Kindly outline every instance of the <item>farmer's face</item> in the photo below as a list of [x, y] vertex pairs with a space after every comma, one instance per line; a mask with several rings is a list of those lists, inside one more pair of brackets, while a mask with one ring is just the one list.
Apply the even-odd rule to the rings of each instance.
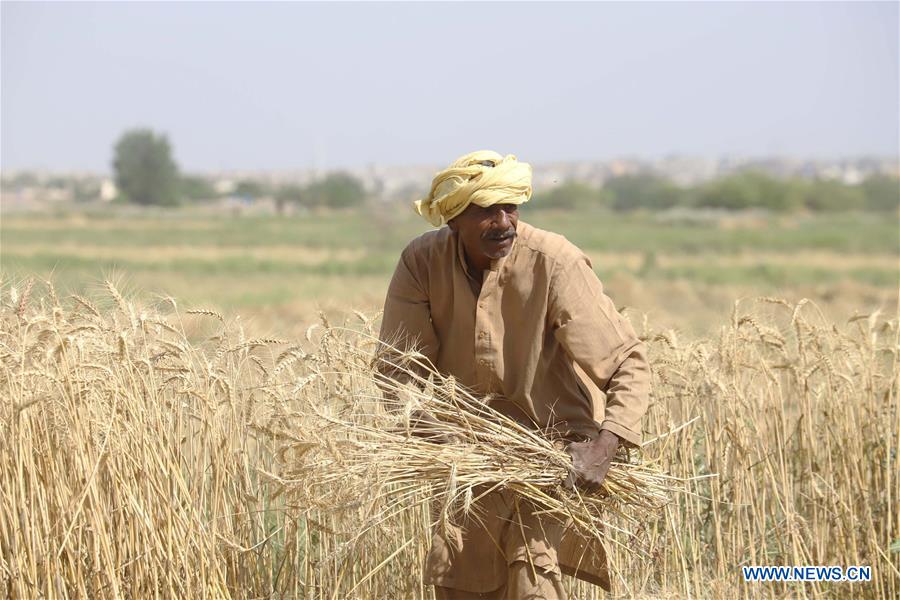
[[449, 222], [450, 228], [457, 232], [463, 245], [468, 261], [475, 267], [482, 270], [489, 268], [491, 261], [504, 257], [510, 253], [515, 236], [518, 219], [518, 206], [513, 204], [498, 204], [485, 208], [471, 203], [462, 213]]

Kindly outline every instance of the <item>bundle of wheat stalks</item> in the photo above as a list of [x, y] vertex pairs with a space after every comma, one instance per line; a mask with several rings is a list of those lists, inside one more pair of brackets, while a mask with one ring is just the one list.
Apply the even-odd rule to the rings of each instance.
[[[637, 526], [666, 503], [671, 493], [683, 484], [655, 467], [621, 452], [611, 466], [601, 490], [588, 495], [563, 484], [573, 464], [558, 433], [524, 425], [492, 408], [489, 398], [480, 398], [449, 377], [442, 376], [419, 354], [384, 347], [374, 362], [366, 344], [343, 342], [343, 371], [318, 372], [318, 381], [341, 376], [353, 378], [353, 390], [339, 412], [320, 405], [321, 389], [310, 395], [309, 410], [313, 422], [293, 448], [297, 450], [283, 480], [301, 505], [320, 508], [325, 497], [331, 510], [362, 510], [364, 515], [357, 533], [360, 537], [402, 512], [430, 503], [439, 526], [479, 520], [478, 500], [497, 490], [511, 492], [535, 506], [547, 517], [557, 519], [590, 540], [607, 541], [610, 528], [625, 534], [631, 543], [621, 545], [629, 552], [641, 552], [640, 539], [621, 524]], [[612, 514], [619, 516], [617, 527], [609, 522]]]
[[[173, 298], [142, 304], [126, 298], [111, 284], [102, 295], [58, 297], [50, 283], [0, 282], [0, 597], [433, 598], [421, 575], [434, 520], [428, 503], [445, 522], [462, 518], [484, 490], [503, 485], [543, 502], [545, 509], [591, 535], [603, 524], [611, 570], [623, 597], [897, 597], [900, 592], [900, 498], [897, 451], [900, 441], [900, 327], [894, 315], [865, 314], [836, 325], [820, 315], [812, 303], [763, 298], [736, 303], [733, 317], [711, 339], [681, 340], [673, 333], [638, 327], [650, 353], [653, 399], [643, 429], [658, 442], [643, 447], [643, 464], [617, 463], [609, 475], [606, 497], [584, 497], [560, 488], [569, 459], [548, 437], [504, 420], [450, 380], [424, 375], [413, 355], [394, 361], [413, 379], [403, 387], [383, 378], [373, 364], [377, 323], [360, 314], [343, 326], [283, 332], [292, 342], [248, 335], [238, 321], [204, 309], [184, 311]], [[872, 581], [747, 584], [738, 576], [741, 565], [872, 565]], [[430, 411], [454, 441], [442, 444], [410, 435], [419, 409]], [[602, 598], [597, 586], [566, 580], [571, 598]], [[398, 399], [390, 411], [384, 401], [385, 390]]]

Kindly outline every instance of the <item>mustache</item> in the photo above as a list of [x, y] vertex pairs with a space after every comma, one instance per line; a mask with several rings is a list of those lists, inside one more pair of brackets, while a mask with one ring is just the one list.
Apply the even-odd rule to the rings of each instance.
[[484, 239], [495, 241], [500, 241], [516, 237], [517, 232], [513, 229], [507, 231], [499, 233], [487, 233], [484, 235]]

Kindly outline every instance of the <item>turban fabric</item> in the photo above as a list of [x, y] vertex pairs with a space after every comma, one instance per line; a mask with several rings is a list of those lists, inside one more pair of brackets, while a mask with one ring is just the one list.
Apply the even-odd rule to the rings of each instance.
[[415, 210], [434, 226], [439, 227], [463, 212], [471, 202], [484, 208], [498, 203], [521, 204], [528, 201], [532, 193], [532, 170], [530, 164], [518, 162], [514, 155], [503, 156], [495, 152], [484, 150], [462, 156], [434, 177], [430, 193], [426, 198], [415, 202]]

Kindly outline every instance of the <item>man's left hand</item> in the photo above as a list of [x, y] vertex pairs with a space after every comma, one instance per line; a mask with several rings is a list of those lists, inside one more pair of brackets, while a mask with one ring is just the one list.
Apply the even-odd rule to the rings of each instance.
[[568, 445], [566, 449], [572, 458], [572, 470], [563, 485], [568, 489], [572, 489], [576, 486], [588, 493], [594, 493], [599, 491], [610, 467], [611, 461], [615, 454], [619, 444], [619, 437], [607, 430], [601, 430], [598, 436], [592, 440], [584, 442], [575, 442]]

